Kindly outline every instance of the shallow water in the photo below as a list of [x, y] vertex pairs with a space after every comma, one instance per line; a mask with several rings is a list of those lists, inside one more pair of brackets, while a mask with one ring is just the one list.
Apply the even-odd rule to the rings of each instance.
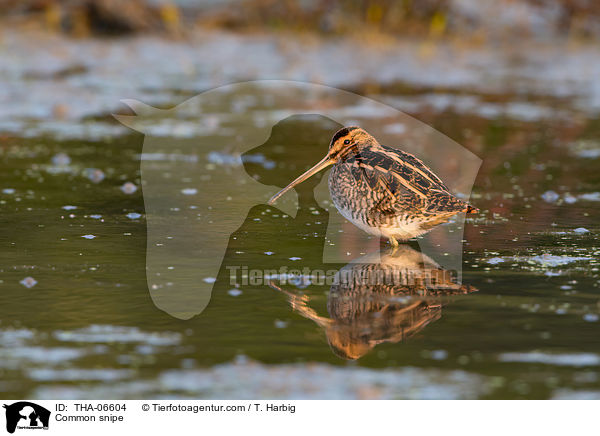
[[[600, 311], [598, 227], [600, 122], [591, 106], [581, 113], [581, 99], [544, 95], [505, 94], [501, 97], [465, 92], [439, 92], [427, 86], [401, 84], [382, 87], [372, 97], [405, 111], [442, 132], [483, 159], [470, 200], [482, 211], [465, 222], [462, 288], [435, 285], [363, 288], [316, 283], [313, 276], [296, 277], [284, 286], [279, 276], [262, 285], [231, 285], [226, 266], [236, 265], [265, 270], [288, 264], [289, 268], [334, 269], [360, 268], [341, 262], [324, 266], [321, 257], [327, 220], [336, 211], [313, 202], [312, 185], [299, 192], [301, 208], [295, 218], [274, 207], [257, 204], [231, 238], [217, 277], [203, 277], [214, 286], [209, 304], [201, 314], [183, 321], [156, 307], [146, 279], [147, 226], [139, 157], [157, 167], [173, 161], [201, 168], [217, 180], [224, 173], [234, 185], [240, 165], [270, 185], [282, 186], [325, 153], [322, 144], [297, 149], [286, 161], [274, 149], [241, 157], [226, 145], [236, 142], [236, 130], [206, 118], [206, 109], [151, 125], [155, 136], [176, 134], [188, 140], [215, 140], [215, 147], [193, 156], [180, 151], [146, 154], [142, 136], [112, 122], [98, 105], [96, 117], [69, 120], [28, 133], [24, 119], [2, 136], [0, 154], [0, 205], [3, 217], [0, 280], [0, 390], [6, 398], [135, 398], [152, 397], [259, 398], [600, 398], [600, 355], [597, 337]], [[385, 269], [424, 269], [413, 265], [414, 242], [399, 259], [388, 259]], [[345, 112], [359, 123], [386, 117], [363, 107], [347, 107]], [[231, 95], [230, 100], [260, 124], [262, 106]], [[437, 263], [422, 258], [427, 270], [446, 277]], [[215, 198], [231, 188], [222, 182], [211, 187]], [[193, 200], [198, 188], [186, 187], [180, 194]], [[388, 132], [402, 132], [403, 125], [388, 124]], [[320, 131], [329, 136], [332, 126], [319, 125]], [[361, 82], [355, 82], [356, 90], [369, 87]], [[366, 254], [349, 255], [348, 263]]]

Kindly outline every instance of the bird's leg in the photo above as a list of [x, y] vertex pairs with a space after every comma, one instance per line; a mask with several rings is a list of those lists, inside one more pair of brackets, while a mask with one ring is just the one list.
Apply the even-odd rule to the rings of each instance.
[[395, 237], [391, 236], [389, 236], [389, 241], [392, 248], [392, 251], [395, 251], [399, 246], [399, 244]]

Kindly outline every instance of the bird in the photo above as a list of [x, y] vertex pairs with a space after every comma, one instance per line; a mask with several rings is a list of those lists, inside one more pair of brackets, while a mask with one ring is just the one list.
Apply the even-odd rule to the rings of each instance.
[[389, 342], [394, 343], [403, 341], [419, 333], [428, 325], [442, 317], [442, 308], [451, 296], [469, 294], [478, 290], [472, 286], [458, 283], [452, 271], [445, 270], [427, 255], [403, 244], [397, 249], [391, 249], [385, 252], [375, 251], [352, 261], [337, 272], [331, 285], [327, 299], [327, 311], [329, 316], [320, 315], [314, 307], [314, 298], [309, 293], [286, 290], [272, 280], [268, 283], [271, 288], [286, 294], [292, 309], [304, 317], [311, 320], [324, 329], [329, 345], [336, 356], [349, 360], [357, 360], [380, 343]]
[[333, 165], [328, 181], [329, 190], [334, 205], [342, 216], [359, 228], [370, 234], [388, 239], [392, 247], [398, 247], [400, 241], [405, 241], [426, 233], [438, 225], [446, 222], [453, 216], [459, 213], [477, 213], [478, 209], [455, 196], [438, 176], [419, 159], [412, 154], [381, 144], [365, 130], [357, 126], [349, 126], [338, 130], [331, 139], [328, 151], [324, 158], [277, 193], [267, 203], [272, 206], [280, 197], [295, 186], [328, 167]]

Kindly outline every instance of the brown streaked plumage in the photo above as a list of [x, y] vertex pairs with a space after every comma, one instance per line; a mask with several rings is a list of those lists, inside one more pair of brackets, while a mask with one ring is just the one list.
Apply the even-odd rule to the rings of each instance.
[[398, 246], [398, 240], [406, 240], [427, 232], [437, 225], [446, 222], [454, 215], [461, 212], [474, 213], [478, 210], [453, 195], [439, 177], [434, 174], [423, 162], [411, 154], [379, 144], [377, 140], [363, 129], [354, 126], [344, 128], [335, 133], [331, 141], [327, 155], [319, 162], [270, 199], [268, 204], [273, 204], [278, 198], [290, 189], [328, 166], [333, 165], [329, 178], [329, 189], [334, 205], [343, 216], [358, 227], [369, 233], [388, 238], [393, 246]]
[[310, 294], [286, 290], [272, 281], [268, 284], [271, 288], [285, 293], [292, 308], [304, 317], [313, 321], [323, 328], [332, 351], [338, 356], [345, 359], [358, 359], [378, 344], [387, 342], [397, 343], [417, 334], [442, 316], [442, 308], [451, 296], [468, 294], [478, 290], [474, 287], [457, 283], [453, 273], [442, 269], [433, 259], [405, 245], [400, 246], [387, 252], [374, 252], [353, 261], [338, 271], [330, 289], [327, 300], [327, 316], [321, 315], [312, 307]]

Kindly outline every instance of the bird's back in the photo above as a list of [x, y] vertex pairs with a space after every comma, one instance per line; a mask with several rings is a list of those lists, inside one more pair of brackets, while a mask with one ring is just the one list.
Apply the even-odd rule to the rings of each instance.
[[[436, 175], [419, 159], [411, 154], [385, 146], [378, 145], [373, 147], [366, 148], [357, 153], [349, 155], [344, 161], [338, 163], [334, 169], [339, 180], [347, 185], [341, 189], [347, 190], [351, 188], [355, 191], [356, 201], [363, 202], [362, 207], [368, 206], [372, 214], [377, 214], [394, 216], [399, 213], [431, 217], [464, 211], [468, 208], [467, 204], [450, 193], [447, 187], [440, 178]], [[369, 204], [364, 204], [366, 199]]]

